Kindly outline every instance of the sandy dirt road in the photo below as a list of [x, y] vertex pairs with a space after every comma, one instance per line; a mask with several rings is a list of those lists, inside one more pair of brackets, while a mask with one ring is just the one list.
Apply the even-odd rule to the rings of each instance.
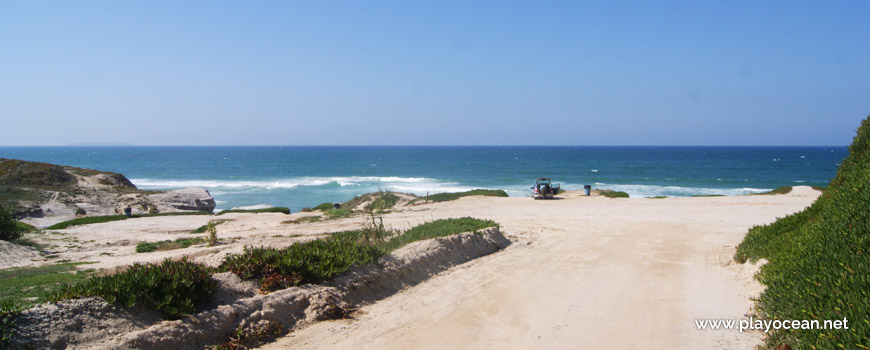
[[323, 322], [285, 336], [263, 349], [610, 349], [645, 348], [649, 349], [704, 348], [750, 349], [760, 342], [762, 334], [749, 332], [696, 330], [694, 319], [741, 318], [751, 311], [751, 298], [762, 290], [752, 278], [756, 266], [735, 264], [732, 259], [735, 249], [750, 226], [769, 222], [810, 205], [820, 193], [807, 187], [798, 187], [788, 195], [695, 198], [639, 199], [613, 199], [566, 194], [562, 200], [536, 201], [526, 198], [464, 198], [458, 201], [425, 205], [386, 216], [387, 223], [398, 227], [444, 217], [470, 216], [496, 220], [514, 243], [504, 251], [467, 263], [376, 303], [362, 307], [353, 319]]

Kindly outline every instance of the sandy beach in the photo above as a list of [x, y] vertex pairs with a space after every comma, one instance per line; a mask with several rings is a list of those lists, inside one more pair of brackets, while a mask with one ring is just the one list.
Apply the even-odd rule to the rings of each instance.
[[[446, 271], [422, 283], [359, 309], [351, 319], [321, 322], [289, 334], [262, 348], [349, 349], [457, 348], [461, 349], [596, 348], [711, 348], [750, 349], [760, 342], [762, 334], [754, 332], [696, 330], [694, 319], [744, 319], [761, 287], [752, 277], [758, 266], [735, 264], [732, 258], [736, 247], [751, 226], [768, 223], [810, 205], [820, 193], [808, 187], [796, 187], [790, 194], [723, 197], [614, 199], [568, 191], [555, 200], [533, 200], [527, 197], [468, 197], [453, 201], [401, 207], [383, 217], [386, 226], [401, 229], [435, 219], [469, 216], [497, 221], [512, 244], [503, 250]], [[184, 256], [216, 267], [227, 254], [241, 252], [244, 246], [285, 246], [297, 241], [322, 237], [324, 233], [359, 228], [364, 217], [296, 224], [287, 222], [314, 213], [274, 214], [241, 214], [218, 216], [173, 216], [142, 218], [82, 226], [43, 234], [40, 238], [58, 252], [54, 258], [4, 259], [6, 265], [38, 265], [60, 260], [96, 262], [81, 268], [110, 269], [138, 262], [151, 262]], [[135, 253], [136, 242], [157, 241], [193, 236], [188, 232], [214, 218], [228, 220], [217, 227], [224, 244], [210, 248], [200, 244], [184, 249], [147, 253]]]

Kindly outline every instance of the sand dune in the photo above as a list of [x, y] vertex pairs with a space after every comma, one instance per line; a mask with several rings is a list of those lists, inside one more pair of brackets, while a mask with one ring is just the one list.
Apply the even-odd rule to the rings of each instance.
[[[533, 200], [527, 197], [466, 197], [455, 201], [402, 207], [384, 216], [385, 225], [401, 229], [436, 219], [469, 216], [497, 221], [512, 244], [502, 251], [467, 262], [380, 301], [361, 307], [352, 319], [318, 323], [286, 335], [263, 349], [331, 349], [487, 349], [650, 348], [654, 349], [693, 348], [751, 349], [761, 340], [762, 334], [754, 332], [696, 330], [694, 319], [737, 319], [746, 317], [752, 305], [750, 298], [759, 294], [762, 287], [752, 279], [757, 266], [734, 264], [732, 255], [750, 226], [767, 223], [810, 205], [820, 193], [808, 187], [796, 187], [787, 195], [650, 199], [646, 198], [614, 199], [569, 192], [554, 200]], [[215, 218], [208, 216], [167, 216], [132, 219], [70, 228], [40, 235], [36, 238], [53, 249], [53, 257], [37, 263], [47, 264], [59, 260], [96, 262], [86, 268], [109, 269], [129, 264], [189, 256], [192, 260], [216, 266], [226, 254], [241, 252], [245, 245], [281, 247], [297, 241], [317, 238], [328, 232], [359, 228], [365, 217], [297, 224], [287, 222], [312, 213], [278, 214], [222, 214], [218, 230], [222, 243], [214, 248], [199, 244], [189, 248], [141, 254], [134, 251], [135, 243], [195, 236], [189, 231]]]
[[797, 187], [788, 195], [694, 198], [642, 199], [611, 199], [567, 194], [563, 200], [535, 201], [528, 198], [467, 198], [454, 202], [429, 205], [388, 216], [393, 224], [427, 219], [468, 215], [496, 220], [515, 243], [502, 252], [472, 261], [377, 303], [363, 307], [353, 320], [323, 322], [293, 333], [263, 349], [410, 349], [537, 349], [706, 348], [753, 349], [763, 336], [756, 332], [696, 330], [694, 319], [744, 318], [752, 306], [750, 299], [762, 290], [752, 278], [756, 266], [735, 264], [731, 256], [749, 227], [769, 222], [810, 205], [820, 193], [808, 187]]

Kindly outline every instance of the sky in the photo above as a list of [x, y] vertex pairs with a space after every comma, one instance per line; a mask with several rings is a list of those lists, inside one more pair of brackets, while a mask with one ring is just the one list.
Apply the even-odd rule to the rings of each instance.
[[0, 1], [0, 146], [95, 144], [170, 145], [848, 145], [860, 121], [870, 115], [870, 1], [573, 1], [567, 2], [489, 1]]

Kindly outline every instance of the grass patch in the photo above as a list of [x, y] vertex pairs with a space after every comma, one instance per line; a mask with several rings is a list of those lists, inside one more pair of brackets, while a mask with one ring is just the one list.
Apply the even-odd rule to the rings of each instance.
[[397, 204], [400, 199], [398, 196], [390, 192], [383, 192], [370, 203], [365, 206], [365, 209], [369, 211], [384, 211], [393, 207]]
[[666, 196], [655, 196], [651, 197], [647, 197], [650, 199], [660, 199], [669, 198]]
[[736, 252], [735, 259], [740, 262], [765, 258], [770, 262], [762, 267], [757, 277], [767, 288], [757, 301], [760, 317], [771, 320], [849, 320], [849, 330], [774, 330], [767, 334], [765, 346], [770, 349], [782, 348], [801, 349], [866, 349], [870, 341], [870, 248], [870, 157], [870, 116], [863, 121], [849, 150], [849, 155], [841, 164], [835, 177], [821, 196], [809, 207], [802, 211], [782, 218], [771, 224], [751, 228]]
[[630, 197], [628, 193], [621, 191], [616, 191], [612, 190], [602, 189], [603, 190], [599, 190], [599, 194], [602, 196], [610, 198], [628, 198]]
[[[208, 224], [199, 227], [191, 231], [191, 233], [195, 234], [206, 233], [208, 229]], [[224, 222], [231, 221], [231, 220], [224, 219], [220, 219], [218, 220], [214, 220], [214, 225], [218, 225]]]
[[17, 220], [16, 224], [20, 232], [36, 232], [40, 231], [40, 230], [33, 226], [23, 222]]
[[341, 209], [331, 209], [324, 211], [324, 216], [325, 216], [329, 219], [337, 219], [351, 217], [352, 213], [351, 209], [343, 208]]
[[425, 197], [420, 197], [410, 201], [413, 203], [420, 201], [435, 202], [439, 202], [455, 200], [462, 197], [473, 196], [483, 196], [504, 197], [508, 197], [508, 195], [505, 191], [501, 190], [475, 189], [470, 191], [449, 193], [441, 193], [432, 195]]
[[215, 215], [211, 212], [201, 211], [186, 211], [182, 212], [174, 212], [158, 213], [154, 213], [140, 214], [132, 215], [131, 218], [147, 217], [162, 216], [179, 216], [202, 215]]
[[496, 223], [490, 220], [483, 220], [466, 217], [461, 218], [449, 219], [442, 219], [422, 224], [414, 227], [401, 234], [390, 239], [386, 242], [377, 246], [385, 252], [390, 252], [409, 243], [421, 240], [448, 236], [460, 233], [480, 230], [485, 228], [498, 226]]
[[319, 216], [313, 215], [309, 216], [306, 216], [291, 220], [282, 221], [281, 223], [284, 224], [297, 224], [322, 221], [321, 220], [323, 219]]
[[53, 230], [64, 229], [72, 226], [92, 224], [97, 223], [101, 223], [124, 220], [132, 218], [150, 217], [159, 216], [176, 216], [199, 215], [213, 215], [212, 213], [206, 212], [170, 212], [168, 213], [154, 213], [133, 215], [129, 217], [125, 215], [90, 216], [78, 218], [61, 222], [48, 227], [47, 230]]
[[93, 270], [77, 270], [76, 266], [89, 263], [63, 263], [36, 267], [23, 267], [0, 270], [0, 281], [4, 281], [0, 285], [0, 303], [14, 304], [24, 307], [50, 301], [50, 295], [57, 290], [65, 283], [73, 283], [87, 279]]
[[215, 215], [222, 215], [228, 213], [276, 213], [291, 214], [290, 209], [285, 207], [270, 207], [272, 208], [252, 209], [238, 209], [224, 210]]
[[6, 302], [0, 302], [0, 349], [6, 349], [11, 341], [19, 314], [22, 310], [22, 307], [18, 304]]
[[812, 186], [811, 188], [818, 191], [823, 192], [825, 192], [827, 189], [827, 187], [819, 186]]
[[791, 192], [793, 188], [792, 186], [782, 186], [767, 192], [752, 194], [755, 195], [772, 195], [783, 194], [787, 194]]
[[136, 245], [136, 253], [143, 253], [157, 251], [162, 251], [180, 249], [186, 248], [192, 245], [197, 244], [205, 243], [205, 239], [198, 237], [192, 238], [180, 238], [173, 241], [168, 240], [156, 242], [142, 242]]
[[382, 222], [378, 222], [373, 215], [372, 222], [360, 230], [337, 232], [327, 239], [297, 243], [283, 249], [246, 247], [245, 253], [228, 256], [218, 269], [222, 271], [230, 271], [245, 279], [257, 279], [262, 293], [306, 283], [318, 283], [329, 280], [342, 274], [354, 266], [362, 266], [408, 243], [424, 239], [440, 237], [496, 226], [492, 221], [469, 218], [451, 219], [444, 219], [420, 225], [400, 234], [395, 234], [384, 229]]
[[315, 207], [311, 209], [313, 210], [317, 210], [324, 211], [331, 209], [333, 209], [333, 203], [327, 202], [323, 203], [320, 204]]
[[129, 308], [139, 304], [153, 310], [159, 311], [166, 319], [178, 319], [193, 312], [199, 307], [209, 302], [216, 289], [216, 283], [211, 277], [212, 270], [207, 266], [191, 262], [185, 259], [174, 261], [167, 259], [158, 264], [134, 264], [122, 272], [112, 275], [92, 278], [74, 285], [65, 285], [50, 296], [54, 300], [71, 299], [95, 296], [100, 297], [112, 304], [118, 304]]
[[47, 230], [53, 230], [64, 229], [73, 226], [84, 225], [98, 223], [102, 223], [114, 221], [119, 221], [128, 219], [128, 217], [124, 215], [111, 215], [107, 216], [96, 216], [76, 218], [74, 219], [61, 222], [48, 227]]

